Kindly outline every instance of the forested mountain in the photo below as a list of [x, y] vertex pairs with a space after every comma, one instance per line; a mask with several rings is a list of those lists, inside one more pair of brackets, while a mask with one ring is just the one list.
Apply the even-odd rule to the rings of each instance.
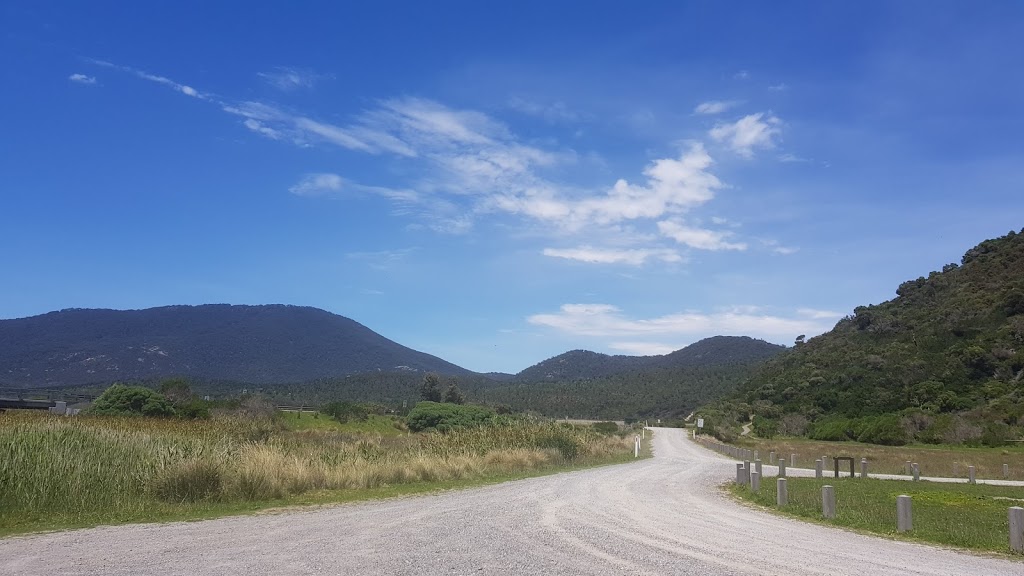
[[642, 356], [609, 355], [583, 350], [570, 351], [541, 362], [522, 371], [515, 376], [516, 382], [559, 382], [608, 377], [625, 372], [663, 368], [718, 365], [729, 365], [767, 359], [782, 351], [786, 347], [747, 337], [717, 336], [705, 339], [666, 355]]
[[813, 437], [901, 443], [910, 440], [955, 442], [985, 439], [994, 443], [1010, 435], [1018, 435], [1024, 412], [1024, 231], [984, 242], [966, 252], [960, 264], [949, 264], [940, 271], [899, 285], [896, 298], [877, 305], [859, 307], [832, 330], [770, 360], [735, 396], [715, 408], [743, 419], [749, 412], [769, 434], [773, 426], [790, 433], [807, 433]]
[[282, 305], [253, 306], [207, 305], [199, 306], [172, 306], [140, 310], [70, 309], [27, 318], [0, 321], [0, 386], [62, 386], [119, 381], [150, 380], [177, 375], [202, 380], [221, 380], [263, 384], [306, 381], [372, 371], [405, 371], [413, 373], [472, 374], [467, 370], [436, 357], [404, 347], [347, 318], [314, 308]]

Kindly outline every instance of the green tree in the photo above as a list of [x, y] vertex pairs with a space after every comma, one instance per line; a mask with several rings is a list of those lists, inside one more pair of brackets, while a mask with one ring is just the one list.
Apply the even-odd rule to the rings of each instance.
[[106, 415], [138, 415], [162, 417], [175, 415], [175, 411], [171, 403], [160, 394], [144, 387], [115, 384], [105, 390], [103, 394], [95, 400], [89, 410], [91, 414]]
[[444, 403], [459, 404], [465, 404], [465, 397], [458, 387], [454, 378], [449, 381], [449, 384], [444, 394], [443, 399]]
[[433, 373], [426, 374], [420, 387], [420, 395], [422, 400], [433, 402], [442, 402], [442, 396], [440, 380], [438, 375]]

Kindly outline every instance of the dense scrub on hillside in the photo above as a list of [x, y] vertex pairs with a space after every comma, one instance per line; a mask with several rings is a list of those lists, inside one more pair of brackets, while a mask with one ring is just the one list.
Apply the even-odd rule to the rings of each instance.
[[1024, 421], [1024, 232], [983, 242], [965, 254], [961, 262], [900, 285], [893, 300], [876, 305], [858, 307], [832, 330], [768, 361], [730, 400], [711, 407], [708, 413], [727, 427], [752, 415], [756, 432], [800, 434], [822, 439], [848, 439], [895, 444], [911, 441], [998, 444], [1017, 434]]

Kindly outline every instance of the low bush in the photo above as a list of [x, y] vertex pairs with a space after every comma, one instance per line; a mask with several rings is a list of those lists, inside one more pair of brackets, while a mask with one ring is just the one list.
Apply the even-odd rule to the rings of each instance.
[[114, 416], [126, 415], [163, 416], [172, 416], [176, 413], [171, 403], [162, 395], [147, 388], [136, 386], [128, 386], [121, 384], [114, 384], [105, 390], [93, 403], [89, 410], [90, 414]]
[[491, 422], [496, 415], [493, 411], [484, 407], [468, 405], [460, 405], [427, 401], [421, 401], [411, 410], [406, 419], [409, 429], [414, 432], [433, 430], [444, 432], [454, 429], [482, 425]]

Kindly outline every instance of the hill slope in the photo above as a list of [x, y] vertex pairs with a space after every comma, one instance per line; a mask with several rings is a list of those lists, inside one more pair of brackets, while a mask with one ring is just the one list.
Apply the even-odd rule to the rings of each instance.
[[747, 337], [715, 336], [700, 341], [666, 355], [642, 356], [609, 355], [583, 350], [574, 350], [545, 360], [522, 371], [515, 376], [516, 382], [559, 382], [586, 379], [602, 378], [631, 371], [678, 367], [724, 365], [764, 360], [782, 351], [786, 347]]
[[206, 380], [227, 380], [264, 384], [302, 381], [372, 371], [431, 371], [447, 374], [471, 374], [467, 370], [433, 356], [404, 347], [347, 318], [314, 308], [278, 305], [256, 306], [207, 305], [199, 306], [172, 306], [132, 311], [72, 309], [22, 319], [0, 320], [0, 386], [59, 386], [180, 376]]
[[817, 423], [840, 417], [852, 419], [894, 415], [909, 434], [902, 440], [950, 441], [979, 438], [987, 427], [992, 434], [1010, 434], [1005, 426], [1019, 426], [1024, 418], [1024, 234], [1012, 234], [983, 242], [965, 254], [960, 265], [950, 264], [941, 271], [899, 285], [896, 298], [878, 305], [857, 307], [854, 314], [840, 321], [832, 331], [814, 338], [767, 363], [732, 400], [739, 412], [750, 412], [768, 421], [789, 418], [798, 424], [790, 432], [800, 433], [800, 417], [811, 423], [808, 433], [818, 436], [865, 436], [855, 423], [839, 426], [841, 434]]
[[719, 336], [706, 339], [667, 355], [646, 357], [612, 356], [585, 351], [574, 351], [551, 358], [519, 373], [513, 382], [468, 389], [474, 398], [497, 404], [504, 404], [518, 410], [530, 410], [557, 417], [598, 418], [608, 419], [685, 416], [694, 408], [727, 395], [751, 375], [757, 365], [783, 351], [785, 347], [746, 337]]

